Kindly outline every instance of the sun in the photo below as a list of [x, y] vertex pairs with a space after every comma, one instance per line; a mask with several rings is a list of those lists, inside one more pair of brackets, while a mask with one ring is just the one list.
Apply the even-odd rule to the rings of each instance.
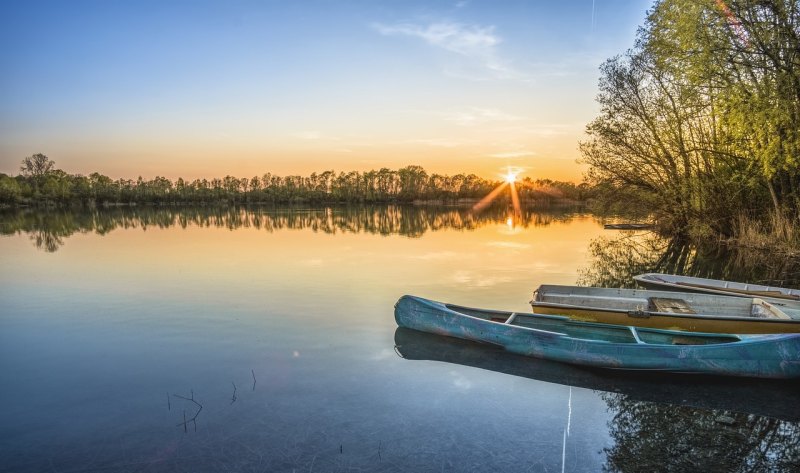
[[509, 184], [516, 182], [518, 176], [518, 172], [514, 172], [510, 170], [504, 175], [504, 181]]
[[[502, 182], [473, 206], [473, 212], [480, 212], [485, 208], [507, 188], [508, 188], [515, 213], [514, 215], [521, 215], [520, 199], [517, 190], [517, 184], [524, 187], [528, 185], [528, 180], [518, 181], [518, 177], [522, 169], [509, 166], [506, 173], [498, 176], [502, 178]], [[513, 227], [513, 220], [511, 220], [511, 224]]]

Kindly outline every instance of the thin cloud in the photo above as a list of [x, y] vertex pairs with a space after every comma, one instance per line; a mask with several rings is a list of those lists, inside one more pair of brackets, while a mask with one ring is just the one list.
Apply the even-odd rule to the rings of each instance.
[[402, 23], [391, 25], [376, 23], [372, 25], [373, 29], [385, 36], [406, 36], [423, 40], [430, 45], [456, 54], [477, 62], [495, 78], [512, 79], [524, 79], [523, 75], [513, 69], [498, 53], [497, 46], [502, 43], [502, 39], [496, 34], [494, 26], [471, 25], [447, 21], [442, 21], [423, 25], [411, 23]]
[[310, 130], [306, 131], [301, 131], [293, 133], [292, 134], [293, 137], [303, 140], [312, 141], [324, 140], [333, 141], [341, 141], [341, 139], [337, 137], [324, 135], [324, 134], [318, 131], [314, 130]]
[[395, 35], [416, 37], [425, 41], [429, 44], [456, 53], [466, 56], [486, 56], [494, 53], [493, 48], [503, 40], [494, 34], [494, 26], [484, 27], [473, 25], [466, 25], [448, 22], [438, 22], [424, 26], [408, 23], [403, 23], [395, 25], [374, 24], [373, 28], [381, 34], [387, 36]]
[[531, 151], [522, 150], [522, 151], [505, 152], [489, 154], [486, 156], [500, 159], [515, 159], [527, 157], [531, 157], [536, 155], [536, 153]]
[[428, 116], [438, 118], [446, 122], [468, 127], [478, 125], [483, 125], [488, 123], [501, 124], [506, 127], [512, 125], [514, 130], [526, 131], [528, 127], [523, 127], [518, 123], [529, 120], [525, 117], [511, 114], [498, 109], [472, 106], [464, 109], [443, 111], [439, 110], [421, 109], [410, 109], [398, 111], [402, 113]]
[[443, 119], [463, 126], [471, 126], [493, 122], [505, 122], [522, 120], [524, 118], [493, 109], [473, 107], [467, 111], [458, 112], [443, 114]]
[[317, 258], [312, 258], [314, 259], [310, 259], [302, 261], [301, 263], [303, 266], [316, 267], [322, 266], [325, 262], [321, 259]]
[[580, 126], [562, 125], [552, 125], [548, 126], [530, 127], [525, 130], [528, 134], [543, 137], [550, 137], [555, 136], [562, 135], [566, 134], [574, 129], [580, 129]]
[[296, 138], [307, 140], [318, 140], [322, 138], [321, 132], [315, 131], [301, 131], [291, 134]]
[[413, 139], [404, 141], [404, 143], [420, 144], [432, 147], [445, 148], [455, 148], [460, 146], [464, 143], [457, 141], [445, 139]]

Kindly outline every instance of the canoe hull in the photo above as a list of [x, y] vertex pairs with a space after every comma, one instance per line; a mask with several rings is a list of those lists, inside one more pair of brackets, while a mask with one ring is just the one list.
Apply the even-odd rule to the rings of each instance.
[[512, 353], [539, 358], [586, 366], [633, 370], [649, 370], [767, 378], [800, 378], [800, 335], [761, 335], [745, 337], [742, 341], [700, 346], [617, 343], [569, 337], [560, 333], [532, 329], [482, 319], [451, 310], [444, 304], [412, 296], [403, 296], [395, 306], [395, 317], [399, 326], [431, 333], [498, 345]]

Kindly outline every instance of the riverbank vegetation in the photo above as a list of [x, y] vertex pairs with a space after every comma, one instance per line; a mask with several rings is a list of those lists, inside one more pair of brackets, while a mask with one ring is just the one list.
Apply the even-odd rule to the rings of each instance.
[[794, 0], [732, 0], [728, 1], [660, 0], [655, 3], [631, 50], [602, 64], [598, 100], [602, 111], [587, 127], [589, 139], [581, 144], [583, 160], [590, 166], [589, 181], [598, 191], [598, 197], [608, 206], [633, 202], [652, 213], [666, 233], [696, 240], [729, 240], [739, 245], [789, 249], [800, 248], [800, 134], [800, 5]]
[[[275, 204], [298, 203], [378, 203], [451, 202], [479, 200], [502, 183], [470, 174], [445, 175], [428, 173], [421, 166], [407, 166], [398, 170], [384, 168], [363, 172], [354, 171], [337, 173], [331, 170], [304, 176], [279, 176], [267, 173], [249, 178], [239, 178], [228, 175], [223, 178], [186, 180], [179, 178], [175, 182], [163, 177], [113, 180], [96, 172], [88, 175], [69, 174], [55, 168], [53, 161], [43, 154], [35, 154], [24, 159], [18, 176], [0, 175], [0, 203], [9, 206], [41, 206], [139, 204]], [[541, 179], [524, 178], [517, 185], [521, 200], [547, 203], [569, 201], [582, 201], [588, 198], [590, 189], [585, 185]]]

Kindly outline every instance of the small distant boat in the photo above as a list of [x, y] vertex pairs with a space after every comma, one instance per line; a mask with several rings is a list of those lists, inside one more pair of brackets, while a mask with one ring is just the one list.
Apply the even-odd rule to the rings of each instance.
[[400, 298], [395, 306], [395, 318], [399, 326], [431, 333], [498, 345], [513, 353], [572, 364], [605, 368], [661, 371], [766, 378], [800, 378], [800, 334], [737, 335], [684, 332], [573, 321], [566, 317], [486, 310], [458, 306], [406, 295]]
[[617, 224], [605, 224], [603, 229], [618, 230], [640, 230], [651, 229], [655, 226], [653, 224], [645, 223], [619, 223]]
[[742, 297], [757, 297], [774, 304], [800, 308], [800, 289], [794, 289], [720, 280], [658, 273], [648, 273], [634, 276], [634, 280], [647, 288], [673, 290], [685, 292], [694, 292], [727, 295]]
[[593, 322], [696, 332], [748, 334], [769, 333], [800, 333], [800, 309], [795, 310], [774, 305], [759, 298], [736, 297], [707, 294], [631, 289], [620, 289], [551, 285], [542, 285], [535, 292], [531, 303], [534, 313], [567, 316], [574, 320]]

